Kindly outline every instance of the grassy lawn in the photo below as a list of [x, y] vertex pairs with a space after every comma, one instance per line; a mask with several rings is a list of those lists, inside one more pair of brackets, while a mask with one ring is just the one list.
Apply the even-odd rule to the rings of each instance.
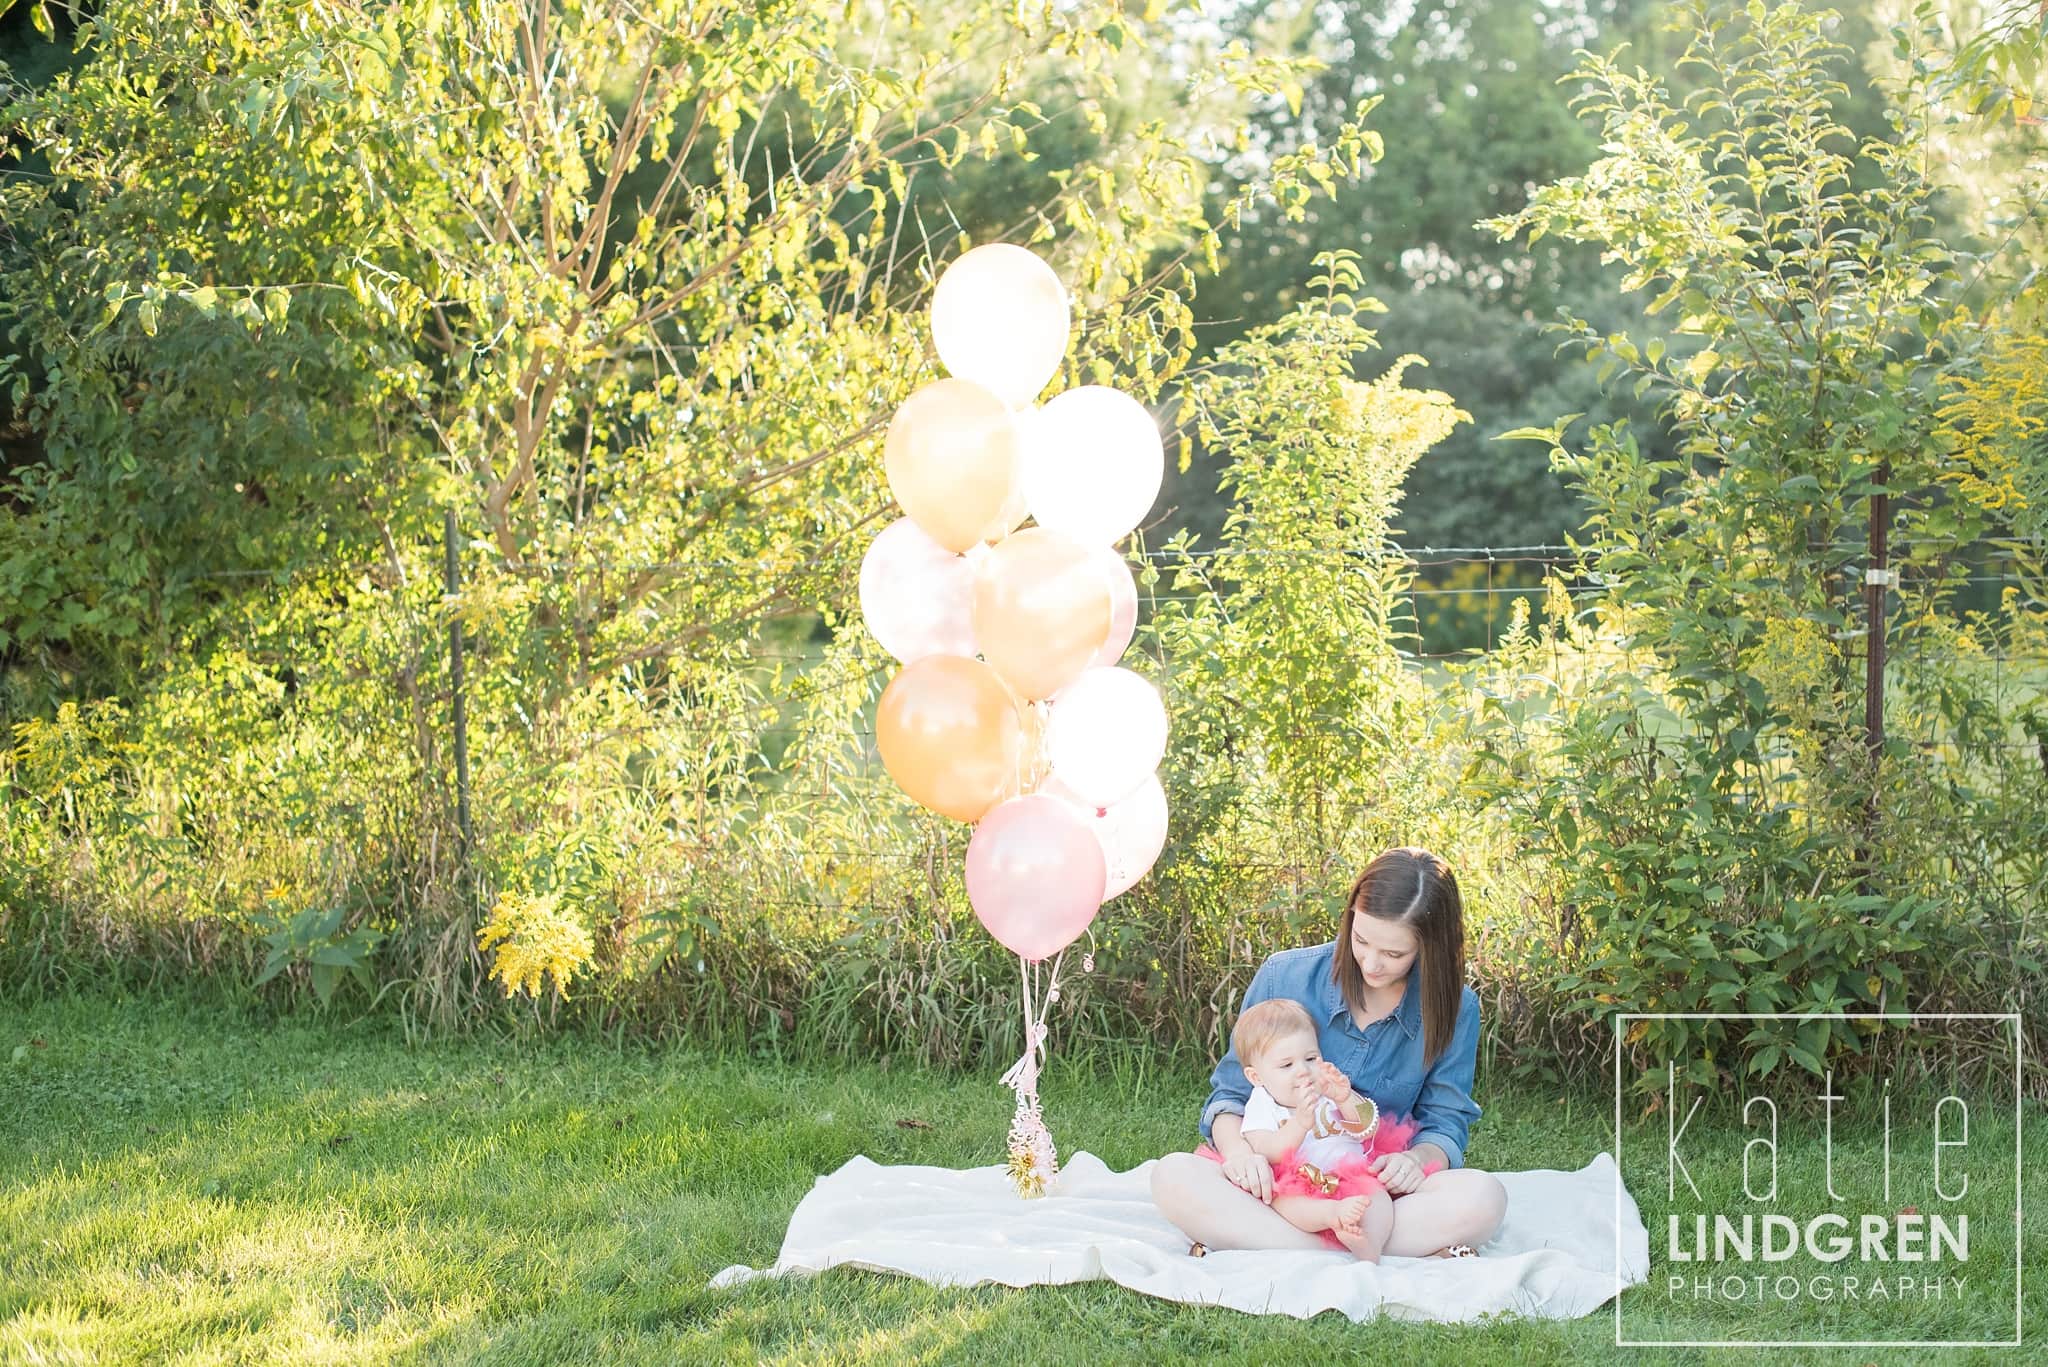
[[[999, 1156], [1010, 1108], [994, 1074], [944, 1077], [560, 1040], [540, 1044], [482, 1041], [409, 1048], [377, 1026], [251, 1022], [192, 1004], [84, 999], [0, 1008], [0, 1362], [249, 1361], [1064, 1361], [1353, 1357], [1444, 1363], [1705, 1360], [1704, 1352], [1616, 1350], [1610, 1312], [1567, 1324], [1508, 1322], [1455, 1327], [1253, 1317], [1153, 1300], [1112, 1285], [942, 1291], [906, 1280], [852, 1271], [712, 1293], [704, 1283], [725, 1264], [772, 1262], [790, 1211], [816, 1176], [863, 1152], [879, 1161], [977, 1165]], [[1186, 1142], [1204, 1078], [1136, 1069], [1079, 1077], [1054, 1061], [1045, 1106], [1063, 1149], [1085, 1146], [1119, 1169]], [[1469, 1159], [1484, 1167], [1577, 1167], [1611, 1144], [1611, 1099], [1488, 1087]], [[1629, 1294], [1656, 1329], [1719, 1338], [1753, 1311], [1656, 1311], [1643, 1288]], [[1913, 1359], [2013, 1361], [2010, 1351], [1968, 1350]], [[2027, 1145], [2035, 1168], [2048, 1159], [2037, 1114]], [[1852, 1127], [1837, 1139], [1870, 1152], [1877, 1133]], [[2041, 1278], [2030, 1289], [2029, 1326], [2042, 1326]], [[2040, 1265], [2045, 1240], [2029, 1229], [2030, 1261]], [[1740, 1176], [1701, 1174], [1725, 1193]]]

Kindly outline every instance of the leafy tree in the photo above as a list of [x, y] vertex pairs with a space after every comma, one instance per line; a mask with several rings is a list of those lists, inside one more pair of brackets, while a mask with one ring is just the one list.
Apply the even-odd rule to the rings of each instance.
[[1319, 257], [1311, 294], [1287, 318], [1248, 333], [1186, 379], [1185, 406], [1203, 441], [1230, 456], [1223, 478], [1235, 504], [1214, 561], [1195, 555], [1186, 532], [1167, 545], [1160, 572], [1172, 590], [1160, 603], [1154, 629], [1164, 658], [1180, 674], [1199, 679], [1178, 734], [1185, 764], [1228, 787], [1226, 775], [1237, 771], [1242, 788], [1271, 788], [1264, 801], [1245, 803], [1236, 820], [1271, 821], [1276, 832], [1253, 846], [1265, 857], [1342, 865], [1364, 856], [1358, 828], [1385, 799], [1384, 775], [1361, 773], [1357, 758], [1415, 723], [1414, 682], [1400, 667], [1401, 601], [1410, 573], [1393, 551], [1392, 530], [1405, 476], [1465, 416], [1443, 393], [1406, 387], [1407, 356], [1370, 384], [1351, 378], [1355, 358], [1378, 343], [1362, 319], [1379, 305], [1358, 295], [1363, 276], [1350, 253]]
[[1945, 181], [1961, 228], [1986, 252], [1985, 280], [2011, 287], [2048, 258], [2048, 120], [2041, 109], [2040, 71], [2048, 36], [2048, 14], [2036, 0], [1966, 0], [1938, 5], [1930, 0], [1882, 0], [1884, 32], [1870, 45], [1868, 63], [1890, 83], [1918, 82], [1930, 104], [1929, 151], [1947, 170]]
[[[1928, 176], [1926, 99], [1904, 102], [1893, 137], [1857, 139], [1841, 121], [1843, 49], [1825, 12], [1753, 3], [1736, 10], [1700, 2], [1686, 8], [1697, 87], [1681, 106], [1656, 77], [1607, 57], [1585, 62], [1580, 107], [1598, 124], [1604, 155], [1584, 173], [1540, 188], [1526, 208], [1489, 224], [1505, 238], [1590, 241], [1673, 316], [1679, 345], [1573, 322], [1570, 334], [1607, 376], [1628, 376], [1670, 414], [1680, 440], [1668, 459], [1648, 451], [1626, 423], [1601, 423], [1568, 440], [1573, 418], [1532, 433], [1587, 497], [1600, 595], [1576, 647], [1609, 640], [1620, 655], [1556, 716], [1559, 767], [1536, 775], [1509, 770], [1503, 796], [1532, 803], [1534, 839], [1557, 858], [1565, 901], [1590, 930], [1590, 960], [1574, 981], [1592, 1001], [1618, 999], [1653, 1009], [1833, 1011], [1944, 991], [1957, 949], [2013, 952], [2018, 910], [2005, 898], [2002, 865], [2033, 836], [1980, 780], [2011, 767], [2000, 737], [1973, 724], [1986, 699], [1966, 671], [1897, 675], [1883, 741], [1864, 727], [1869, 641], [1943, 658], [1966, 646], [1943, 610], [1968, 571], [1961, 553], [1986, 534], [1985, 508], [1951, 496], [1952, 455], [1941, 417], [1949, 382], [1977, 366], [1986, 333], [1955, 301], [1964, 263], [1928, 233], [1938, 187]], [[1816, 1071], [1829, 1049], [1861, 1047], [1854, 1030], [1822, 1024], [1789, 1042], [1673, 1023], [1644, 1023], [1648, 1037], [1712, 1045], [1760, 1044], [1760, 1067], [1786, 1056]], [[1866, 529], [1887, 530], [1900, 579], [1896, 594], [1867, 592]], [[1900, 961], [1936, 943], [1944, 956], [1905, 982]]]
[[[39, 440], [31, 459], [6, 470], [0, 530], [0, 651], [39, 677], [34, 694], [115, 692], [132, 706], [145, 747], [109, 732], [134, 828], [197, 883], [212, 858], [215, 894], [251, 902], [262, 869], [306, 829], [318, 832], [305, 878], [371, 890], [359, 913], [411, 923], [379, 952], [418, 969], [418, 1015], [451, 1020], [476, 980], [446, 738], [442, 643], [452, 620], [470, 637], [477, 857], [484, 889], [515, 889], [596, 923], [683, 867], [727, 857], [740, 806], [768, 781], [766, 740], [787, 698], [875, 684], [872, 668], [826, 683], [775, 634], [777, 621], [846, 620], [864, 539], [889, 511], [877, 450], [894, 405], [932, 372], [921, 329], [922, 288], [964, 236], [901, 233], [916, 183], [979, 159], [1029, 180], [1034, 132], [1076, 120], [1098, 140], [1086, 165], [1052, 175], [1025, 228], [1071, 286], [1079, 325], [1061, 385], [1111, 376], [1149, 398], [1190, 356], [1192, 271], [1215, 244], [1202, 161], [1171, 120], [1094, 127], [1124, 57], [1154, 32], [1116, 4], [1044, 8], [640, 3], [632, 0], [374, 6], [114, 0], [78, 20], [76, 67], [38, 85], [10, 77], [0, 97], [0, 133], [50, 172], [0, 183], [0, 326], [13, 341], [0, 381]], [[1294, 211], [1367, 147], [1349, 128], [1317, 150], [1279, 158], [1246, 197], [1275, 194]], [[1272, 90], [1301, 66], [1234, 45], [1200, 75], [1204, 89]], [[462, 592], [441, 594], [442, 521], [457, 527]], [[210, 784], [206, 774], [248, 769], [284, 786], [286, 794]]]
[[[1236, 975], [1263, 957], [1250, 947], [1323, 936], [1353, 873], [1383, 847], [1413, 842], [1463, 850], [1475, 900], [1495, 888], [1439, 736], [1433, 739], [1430, 685], [1401, 658], [1407, 633], [1402, 599], [1413, 577], [1392, 536], [1409, 472], [1466, 417], [1443, 393], [1408, 385], [1409, 356], [1368, 382], [1353, 378], [1357, 358], [1378, 346], [1367, 320], [1380, 306], [1360, 293], [1363, 275], [1350, 252], [1319, 257], [1308, 293], [1288, 316], [1243, 335], [1184, 378], [1182, 405], [1207, 448], [1225, 455], [1224, 482], [1233, 504], [1216, 548], [1198, 550], [1189, 531], [1174, 535], [1142, 578], [1152, 608], [1138, 643], [1170, 698], [1175, 839], [1138, 906], [1169, 898], [1161, 916], [1129, 926], [1121, 914], [1102, 932], [1106, 942], [1130, 955], [1149, 941], [1154, 962], [1221, 961]], [[1173, 915], [1181, 904], [1217, 910], [1204, 918]]]
[[[1625, 420], [1653, 453], [1668, 454], [1673, 440], [1654, 405], [1602, 385], [1578, 355], [1558, 353], [1547, 325], [1564, 312], [1607, 332], [1640, 324], [1644, 296], [1623, 290], [1593, 246], [1549, 239], [1533, 246], [1499, 241], [1479, 220], [1520, 211], [1533, 187], [1582, 171], [1597, 158], [1596, 134], [1571, 112], [1577, 49], [1627, 44], [1626, 62], [1657, 74], [1681, 95], [1693, 78], [1676, 64], [1685, 47], [1669, 4], [1630, 0], [1533, 6], [1494, 0], [1424, 0], [1398, 7], [1345, 3], [1252, 10], [1247, 31], [1324, 62], [1292, 100], [1269, 98], [1225, 172], [1241, 174], [1267, 154], [1315, 140], [1362, 97], [1378, 100], [1372, 125], [1386, 139], [1387, 155], [1295, 225], [1255, 213], [1225, 235], [1223, 276], [1202, 298], [1202, 336], [1212, 348], [1286, 311], [1301, 289], [1290, 264], [1324, 250], [1356, 250], [1369, 288], [1389, 306], [1378, 328], [1387, 353], [1427, 356], [1431, 381], [1475, 416], [1421, 462], [1400, 519], [1404, 543], [1414, 546], [1498, 546], [1557, 542], [1579, 526], [1587, 508], [1533, 449], [1500, 445], [1497, 435], [1570, 410], [1602, 422]], [[1845, 66], [1841, 122], [1855, 137], [1888, 136], [1883, 93], [1858, 67]], [[1852, 5], [1834, 22], [1841, 42], [1865, 46], [1880, 32], [1865, 11]], [[1190, 492], [1190, 526], [1212, 536], [1227, 510]]]
[[[1388, 353], [1427, 356], [1431, 381], [1475, 416], [1419, 463], [1399, 521], [1408, 545], [1501, 545], [1560, 540], [1583, 512], [1536, 453], [1502, 448], [1491, 437], [1563, 409], [1629, 415], [1654, 428], [1654, 414], [1622, 397], [1604, 399], [1585, 366], [1557, 354], [1543, 327], [1564, 305], [1619, 326], [1630, 309], [1591, 249], [1553, 242], [1534, 252], [1507, 246], [1475, 227], [1480, 219], [1522, 207], [1528, 188], [1580, 170], [1595, 157], [1594, 138], [1572, 115], [1561, 79], [1570, 71], [1573, 48], [1624, 15], [1559, 11], [1492, 0], [1426, 2], [1395, 11], [1364, 4], [1313, 6], [1261, 16], [1273, 39], [1324, 59], [1323, 69], [1304, 82], [1296, 102], [1268, 101], [1233, 167], [1241, 171], [1275, 152], [1313, 142], [1361, 97], [1377, 100], [1373, 124], [1387, 141], [1387, 155], [1295, 225], [1253, 214], [1225, 236], [1223, 277], [1204, 295], [1205, 335], [1216, 345], [1281, 315], [1300, 294], [1289, 264], [1321, 251], [1355, 250], [1366, 286], [1388, 304], [1378, 330]], [[1212, 533], [1222, 513], [1212, 509], [1197, 524]]]

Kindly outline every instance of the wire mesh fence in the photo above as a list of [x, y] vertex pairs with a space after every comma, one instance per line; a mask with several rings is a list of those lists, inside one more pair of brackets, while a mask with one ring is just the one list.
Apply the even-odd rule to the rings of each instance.
[[[1546, 600], [1559, 593], [1578, 611], [1613, 593], [1598, 574], [1602, 551], [1597, 546], [1538, 544], [1428, 547], [1364, 546], [1340, 552], [1242, 548], [1201, 551], [1139, 550], [1127, 557], [1141, 567], [1167, 571], [1190, 564], [1208, 584], [1228, 583], [1233, 562], [1249, 557], [1299, 561], [1305, 573], [1327, 576], [1363, 568], [1380, 575], [1396, 569], [1403, 578], [1394, 633], [1406, 658], [1420, 665], [1467, 660], [1498, 647], [1520, 612], [1525, 620], [1541, 618]], [[2018, 715], [2041, 698], [2047, 656], [2036, 650], [2012, 650], [1997, 629], [2008, 594], [2028, 588], [2012, 557], [1983, 552], [1959, 581], [1947, 610], [1957, 620], [1973, 617], [1992, 626], [1990, 647], [1965, 662], [1973, 671], [1988, 672], [1999, 712]], [[418, 632], [412, 651], [420, 668], [435, 668], [435, 642], [448, 640], [433, 597], [383, 558], [354, 564], [310, 563], [267, 568], [229, 567], [188, 576], [243, 595], [314, 582], [347, 582], [381, 591]], [[763, 561], [587, 558], [488, 563], [491, 576], [565, 584], [655, 573], [679, 582], [720, 581], [787, 570]], [[743, 654], [747, 663], [786, 667], [798, 675], [821, 660], [832, 631], [819, 621], [806, 635], [750, 645]], [[1921, 679], [1960, 663], [1929, 652], [1926, 632], [1887, 633], [1892, 671]], [[806, 696], [873, 684], [887, 666], [876, 664], [830, 676], [806, 676], [802, 688]], [[1141, 605], [1148, 614], [1166, 603], [1193, 601], [1200, 593], [1172, 591], [1163, 578], [1141, 591]], [[526, 621], [517, 634], [538, 640], [576, 631], [573, 623]], [[1843, 658], [1861, 662], [1867, 649], [1867, 632], [1843, 632]], [[439, 607], [450, 607], [467, 585], [439, 594]], [[1836, 547], [1846, 560], [1863, 549], [1859, 542]], [[791, 727], [770, 726], [763, 736], [790, 735]], [[859, 630], [856, 620], [838, 629]]]
[[[1580, 612], [1614, 594], [1598, 573], [1602, 553], [1596, 545], [1537, 544], [1428, 547], [1364, 546], [1340, 552], [1237, 548], [1194, 552], [1139, 550], [1126, 557], [1139, 568], [1160, 570], [1159, 581], [1141, 590], [1142, 614], [1203, 596], [1166, 587], [1173, 568], [1191, 564], [1208, 584], [1228, 584], [1233, 562], [1249, 557], [1298, 561], [1306, 574], [1327, 575], [1361, 569], [1402, 575], [1394, 634], [1405, 658], [1421, 667], [1472, 660], [1498, 647], [1517, 620], [1539, 621], [1554, 594]], [[1956, 587], [1945, 609], [1951, 621], [1975, 620], [1990, 630], [1979, 634], [1986, 647], [1964, 660], [1941, 656], [1927, 632], [1887, 630], [1887, 678], [1911, 676], [1925, 689], [1938, 672], [1962, 667], [1986, 676], [1998, 713], [2019, 725], [2041, 700], [2048, 675], [2048, 650], [2011, 646], [2002, 628], [2011, 610], [2008, 595], [2032, 591], [2013, 556], [1981, 551], [1967, 573], [1952, 577]], [[418, 636], [413, 652], [422, 668], [435, 668], [436, 643], [447, 640], [432, 597], [392, 577], [392, 561], [382, 559], [349, 565], [316, 564], [225, 568], [192, 576], [249, 592], [262, 586], [285, 587], [316, 580], [375, 585], [412, 619]], [[621, 576], [659, 574], [676, 583], [716, 582], [788, 569], [759, 561], [588, 558], [489, 562], [489, 575], [561, 584], [614, 582]], [[874, 686], [888, 673], [887, 661], [833, 674], [813, 673], [834, 630], [813, 617], [809, 631], [797, 636], [784, 632], [746, 647], [746, 664], [784, 667], [807, 697]], [[1859, 628], [1839, 633], [1841, 658], [1860, 667], [1868, 651], [1868, 633]], [[526, 621], [516, 629], [522, 637], [540, 640], [576, 632], [575, 623]], [[775, 724], [759, 729], [764, 738], [793, 736], [799, 728]], [[1860, 542], [1835, 547], [1847, 563], [1864, 549]], [[2007, 743], [2024, 747], [2034, 741], [2018, 733]], [[837, 630], [859, 630], [857, 617]], [[1915, 744], [1939, 746], [1946, 742], [1921, 738]], [[441, 608], [454, 601], [443, 592]]]

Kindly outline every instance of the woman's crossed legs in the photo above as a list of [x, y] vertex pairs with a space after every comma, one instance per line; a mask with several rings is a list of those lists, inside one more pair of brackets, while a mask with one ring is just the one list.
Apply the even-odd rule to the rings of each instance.
[[[1153, 1198], [1162, 1213], [1193, 1240], [1212, 1249], [1329, 1249], [1317, 1234], [1298, 1229], [1267, 1204], [1233, 1184], [1217, 1162], [1191, 1153], [1166, 1154], [1155, 1164], [1151, 1181]], [[1485, 1171], [1462, 1168], [1438, 1171], [1425, 1179], [1419, 1189], [1393, 1201], [1393, 1226], [1382, 1251], [1389, 1256], [1426, 1257], [1460, 1244], [1476, 1247], [1491, 1238], [1502, 1223], [1507, 1199], [1499, 1180]]]

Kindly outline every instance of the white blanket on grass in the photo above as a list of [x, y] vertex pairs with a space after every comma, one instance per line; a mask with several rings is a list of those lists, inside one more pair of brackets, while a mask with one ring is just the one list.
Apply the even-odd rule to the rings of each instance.
[[712, 1287], [846, 1266], [903, 1274], [940, 1286], [1053, 1284], [1105, 1278], [1143, 1293], [1177, 1301], [1306, 1318], [1332, 1308], [1359, 1322], [1381, 1315], [1400, 1319], [1462, 1321], [1502, 1312], [1551, 1319], [1582, 1317], [1649, 1275], [1648, 1233], [1610, 1155], [1603, 1152], [1578, 1171], [1542, 1169], [1496, 1173], [1509, 1197], [1504, 1225], [1473, 1259], [1387, 1257], [1375, 1267], [1335, 1251], [1212, 1252], [1203, 1259], [1187, 1257], [1188, 1240], [1152, 1205], [1149, 1162], [1122, 1174], [1082, 1151], [1067, 1160], [1054, 1193], [1036, 1200], [1019, 1200], [999, 1165], [963, 1170], [923, 1166], [883, 1166], [859, 1156], [817, 1181], [795, 1210], [778, 1258], [770, 1269], [730, 1266], [711, 1280]]

